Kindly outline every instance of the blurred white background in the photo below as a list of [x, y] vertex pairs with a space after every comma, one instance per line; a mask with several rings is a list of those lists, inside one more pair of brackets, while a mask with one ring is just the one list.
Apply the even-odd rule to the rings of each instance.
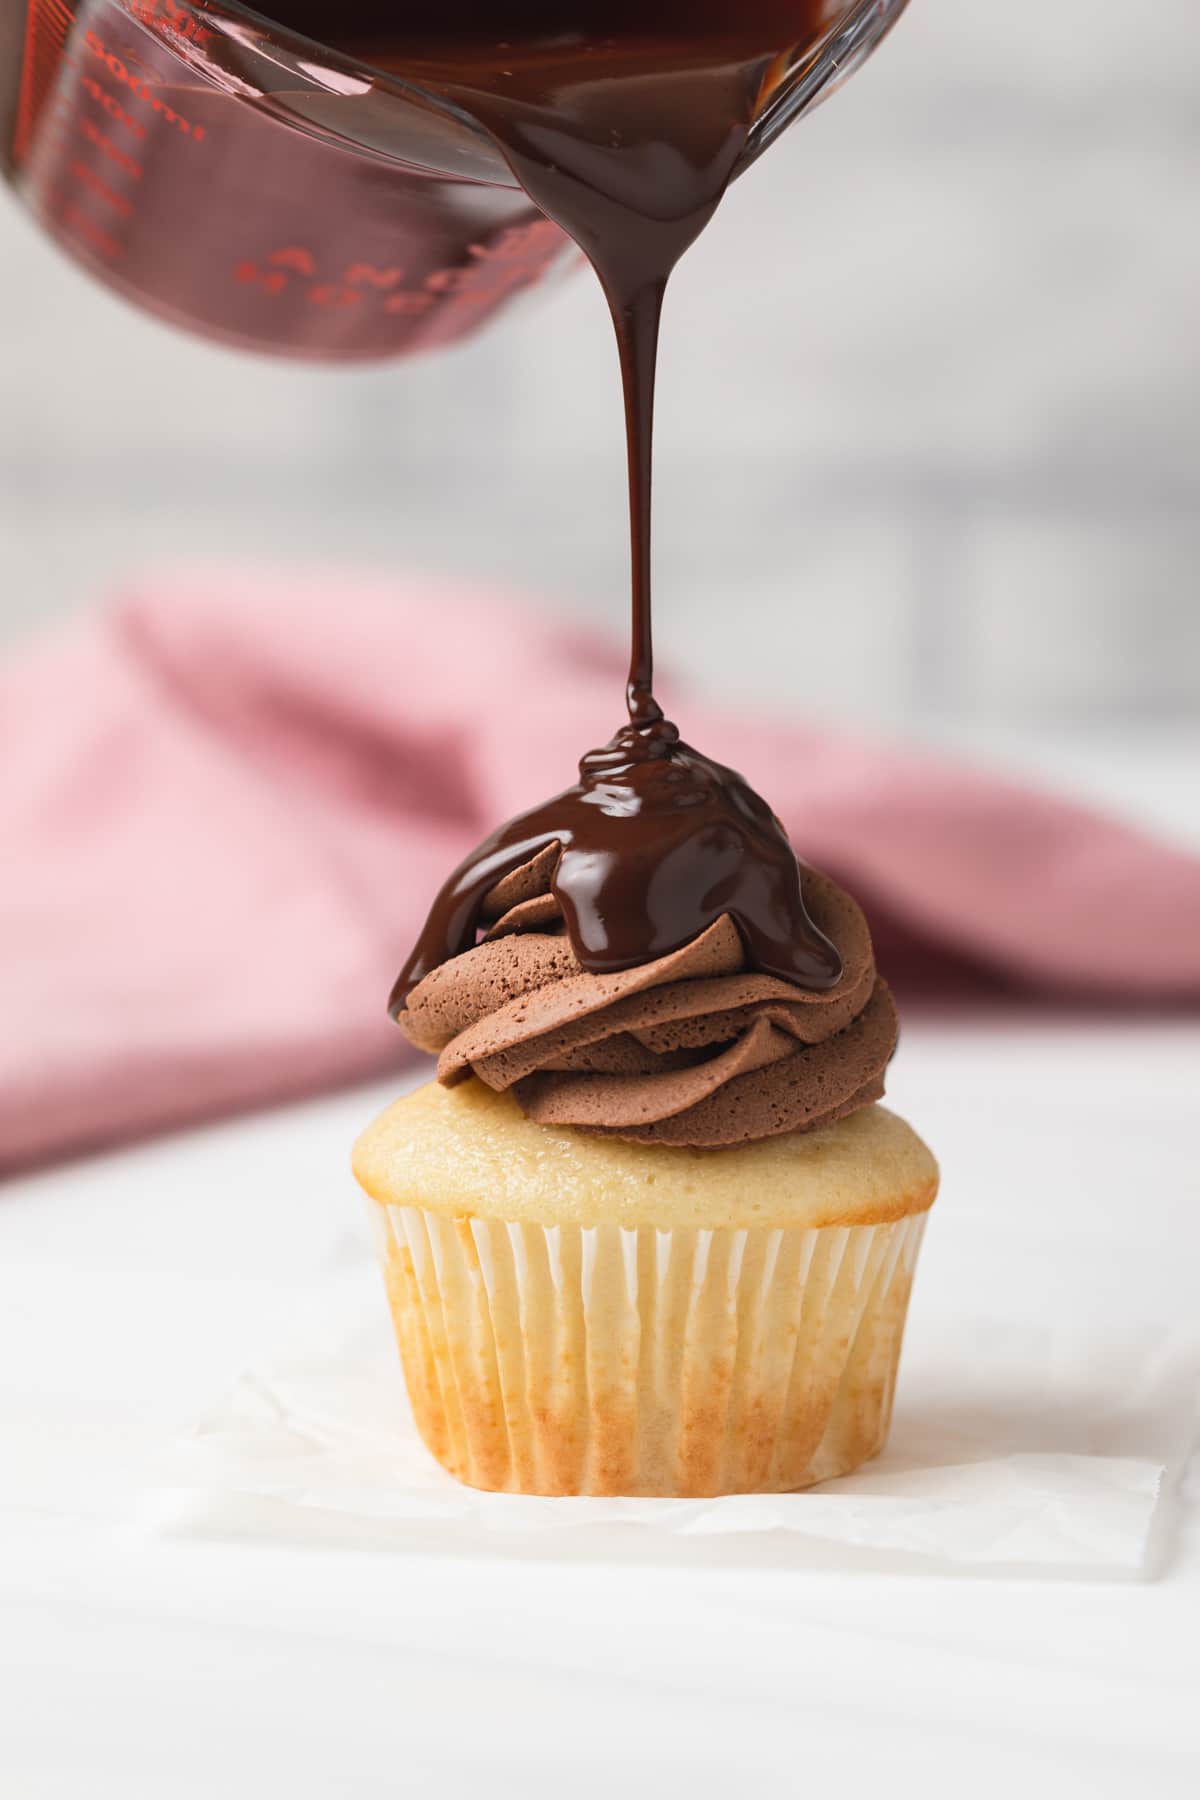
[[[1200, 700], [1200, 364], [1196, 309], [1200, 298], [1200, 5], [1164, 0], [1142, 11], [1084, 0], [915, 0], [892, 39], [847, 89], [789, 135], [738, 185], [673, 285], [660, 389], [657, 557], [661, 661], [710, 687], [883, 727], [1004, 733], [1030, 742], [1066, 727], [1092, 737], [1138, 722], [1159, 735], [1183, 728]], [[586, 275], [531, 299], [465, 349], [351, 373], [257, 360], [191, 340], [135, 313], [76, 271], [5, 198], [0, 202], [0, 630], [10, 644], [145, 566], [234, 554], [494, 575], [540, 600], [624, 628], [627, 557], [618, 386], [603, 302]]]

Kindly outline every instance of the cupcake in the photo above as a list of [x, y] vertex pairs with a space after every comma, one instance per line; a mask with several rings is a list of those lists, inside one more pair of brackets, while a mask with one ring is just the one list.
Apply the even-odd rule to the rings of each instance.
[[937, 1193], [937, 1164], [913, 1129], [878, 1103], [896, 1039], [896, 1014], [859, 907], [833, 881], [799, 863], [776, 819], [739, 777], [691, 751], [664, 721], [631, 727], [582, 763], [580, 785], [489, 839], [447, 882], [393, 998], [408, 1039], [437, 1057], [437, 1080], [391, 1105], [358, 1140], [353, 1169], [368, 1198], [413, 1415], [430, 1452], [457, 1478], [483, 1489], [534, 1494], [699, 1496], [795, 1490], [848, 1472], [879, 1452], [887, 1436], [909, 1293], [926, 1214]]

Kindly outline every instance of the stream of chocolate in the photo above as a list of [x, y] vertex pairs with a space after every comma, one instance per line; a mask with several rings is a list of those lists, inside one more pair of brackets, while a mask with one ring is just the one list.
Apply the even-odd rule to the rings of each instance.
[[[840, 954], [807, 916], [795, 854], [777, 820], [741, 778], [685, 745], [654, 699], [650, 534], [653, 403], [660, 314], [667, 281], [676, 263], [711, 217], [739, 164], [755, 115], [791, 66], [850, 11], [849, 0], [522, 0], [513, 5], [454, 4], [427, 34], [415, 5], [397, 30], [394, 5], [360, 2], [343, 8], [334, 42], [355, 56], [411, 80], [449, 102], [493, 136], [525, 191], [583, 249], [602, 283], [616, 328], [626, 408], [632, 553], [632, 647], [627, 692], [629, 722], [606, 747], [583, 757], [579, 784], [490, 837], [447, 882], [391, 997], [394, 1012], [429, 970], [474, 945], [486, 896], [497, 883], [553, 843], [562, 851], [551, 882], [573, 950], [584, 970], [602, 972], [634, 966], [681, 947], [725, 912], [736, 921], [755, 966], [807, 989], [826, 990], [840, 979]], [[304, 5], [274, 8], [284, 22], [305, 27]], [[329, 38], [329, 8], [320, 5], [320, 30]]]

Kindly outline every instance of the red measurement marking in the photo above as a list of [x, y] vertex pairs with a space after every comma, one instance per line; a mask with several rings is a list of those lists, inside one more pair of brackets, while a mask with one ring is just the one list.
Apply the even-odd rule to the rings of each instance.
[[23, 162], [28, 153], [42, 113], [52, 88], [68, 37], [75, 24], [73, 12], [60, 0], [30, 0], [26, 17], [13, 153], [18, 163]]
[[90, 30], [85, 33], [85, 45], [118, 82], [127, 87], [134, 96], [150, 106], [153, 111], [167, 123], [176, 126], [181, 134], [197, 142], [202, 142], [205, 136], [204, 127], [194, 125], [156, 94], [151, 87], [134, 75], [124, 61], [109, 50], [94, 31]]
[[123, 252], [123, 247], [98, 225], [74, 202], [65, 200], [60, 203], [59, 216], [65, 224], [94, 249], [111, 258], [118, 258]]
[[105, 204], [109, 206], [122, 217], [128, 217], [133, 211], [132, 202], [126, 197], [117, 193], [106, 184], [101, 176], [81, 159], [76, 158], [69, 166], [68, 172]]
[[424, 286], [433, 293], [447, 293], [460, 294], [478, 287], [480, 283], [480, 273], [475, 269], [450, 268], [435, 271], [426, 277]]
[[541, 273], [540, 266], [530, 267], [525, 264], [493, 268], [478, 263], [472, 267], [444, 269], [431, 273], [425, 280], [425, 287], [436, 294], [449, 294], [466, 302], [491, 301], [509, 290], [536, 281]]
[[[390, 291], [404, 279], [405, 270], [401, 265], [384, 268], [361, 261], [349, 264], [339, 277], [341, 284], [352, 288], [369, 287], [382, 291]], [[317, 262], [313, 252], [304, 246], [295, 245], [280, 248], [268, 253], [267, 262], [271, 268], [285, 269], [308, 278], [316, 277], [318, 273]]]
[[121, 149], [85, 116], [80, 115], [76, 121], [81, 135], [96, 149], [125, 173], [134, 179], [141, 179], [143, 172], [141, 164]]
[[559, 236], [558, 228], [548, 221], [537, 221], [528, 225], [507, 228], [493, 245], [471, 244], [468, 253], [476, 259], [491, 261], [510, 261], [542, 256], [557, 244]]
[[504, 290], [497, 287], [477, 290], [466, 290], [456, 295], [455, 299], [460, 307], [465, 308], [488, 305], [494, 302]]
[[312, 251], [300, 246], [291, 246], [272, 251], [268, 257], [268, 262], [273, 268], [284, 269], [309, 277], [316, 274], [316, 261]]
[[34, 0], [35, 11], [39, 3], [48, 24], [65, 38], [74, 28], [76, 23], [75, 8], [61, 0]]
[[350, 287], [369, 286], [378, 290], [389, 290], [397, 286], [403, 279], [405, 270], [399, 266], [381, 269], [367, 263], [354, 263], [347, 268], [343, 279]]
[[198, 47], [205, 47], [215, 35], [172, 0], [134, 0], [129, 9], [133, 16], [150, 27], [160, 29], [164, 35], [182, 37]]
[[[529, 264], [529, 247], [550, 240], [556, 247], [560, 236], [554, 226], [535, 236], [537, 228], [514, 228], [500, 244], [521, 242], [524, 253], [520, 261], [506, 247], [495, 261], [483, 245], [471, 247], [480, 259], [466, 268], [454, 267], [432, 271], [424, 278], [422, 291], [400, 290], [405, 271], [400, 265], [383, 268], [364, 262], [348, 263], [339, 280], [311, 281], [318, 269], [314, 253], [302, 245], [287, 246], [268, 253], [263, 264], [248, 258], [235, 266], [234, 275], [241, 284], [258, 286], [272, 297], [294, 290], [322, 308], [348, 309], [377, 294], [381, 296], [381, 311], [394, 316], [419, 316], [444, 296], [465, 308], [491, 306], [510, 290], [536, 282], [544, 271], [543, 263]], [[292, 277], [301, 277], [298, 287], [292, 289]]]
[[383, 304], [383, 309], [386, 313], [399, 316], [416, 316], [428, 310], [434, 303], [434, 295], [427, 292], [402, 292], [391, 295]]
[[288, 287], [289, 275], [282, 270], [272, 271], [264, 271], [251, 261], [247, 260], [237, 265], [235, 271], [236, 279], [243, 284], [257, 283], [269, 294], [280, 294]]
[[102, 107], [109, 117], [129, 130], [142, 141], [146, 138], [146, 130], [143, 124], [125, 111], [114, 97], [90, 76], [80, 75], [80, 85], [84, 91]]
[[343, 309], [359, 304], [364, 296], [360, 289], [332, 283], [316, 285], [310, 289], [308, 297], [313, 304], [325, 307], [334, 307]]

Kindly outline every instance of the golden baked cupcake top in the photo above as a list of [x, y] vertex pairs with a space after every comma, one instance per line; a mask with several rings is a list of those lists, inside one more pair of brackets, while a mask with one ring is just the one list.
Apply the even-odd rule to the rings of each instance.
[[366, 1193], [379, 1204], [417, 1207], [453, 1218], [491, 1218], [543, 1226], [614, 1224], [629, 1228], [700, 1229], [851, 1226], [897, 1219], [928, 1210], [936, 1195], [938, 1167], [926, 1146], [905, 1122], [879, 1105], [862, 1108], [830, 1127], [764, 1139], [716, 1152], [627, 1142], [542, 1126], [524, 1115], [514, 1097], [470, 1080], [453, 1090], [431, 1083], [395, 1102], [361, 1135], [354, 1152], [354, 1173]]

